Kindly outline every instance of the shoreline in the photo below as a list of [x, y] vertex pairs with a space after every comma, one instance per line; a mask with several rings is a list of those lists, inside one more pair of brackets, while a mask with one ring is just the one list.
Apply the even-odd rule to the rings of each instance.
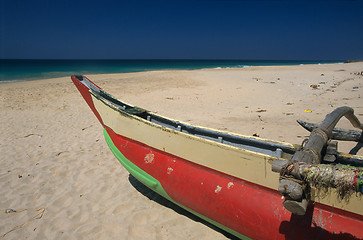
[[[141, 188], [115, 158], [104, 140], [101, 126], [76, 89], [69, 77], [51, 79], [3, 83], [0, 88], [1, 102], [0, 130], [2, 134], [0, 138], [0, 162], [4, 165], [0, 170], [0, 209], [29, 209], [28, 213], [20, 212], [15, 215], [0, 215], [0, 235], [5, 233], [35, 215], [37, 209], [45, 207], [44, 215], [11, 232], [6, 236], [12, 239], [140, 239], [146, 236], [150, 239], [228, 239], [225, 235], [197, 219], [179, 212], [152, 194], [143, 194], [151, 190]], [[164, 116], [192, 124], [250, 136], [255, 134], [263, 138], [296, 144], [300, 144], [309, 133], [296, 123], [297, 119], [319, 124], [326, 115], [337, 107], [345, 105], [352, 106], [359, 120], [363, 122], [363, 76], [357, 73], [363, 71], [363, 62], [357, 63], [317, 65], [282, 66], [262, 66], [237, 69], [167, 70], [130, 73], [85, 75], [107, 92], [123, 101]], [[339, 142], [338, 151], [348, 152], [358, 144]], [[342, 119], [336, 127], [354, 129], [346, 119]], [[362, 147], [357, 154], [363, 155]]]
[[[186, 61], [196, 62], [200, 61], [205, 62], [221, 62], [220, 66], [226, 61], [236, 62], [237, 65], [230, 67], [226, 66], [221, 66], [197, 67], [185, 66], [185, 68], [181, 67], [181, 66], [173, 68], [169, 67], [164, 67], [152, 69], [144, 67], [140, 70], [135, 70], [139, 68], [136, 68], [128, 71], [124, 69], [124, 72], [106, 71], [98, 73], [84, 73], [84, 70], [78, 71], [84, 75], [112, 74], [135, 73], [139, 72], [158, 71], [163, 71], [194, 70], [217, 69], [242, 69], [248, 67], [254, 67], [277, 66], [289, 66], [312, 65], [339, 64], [345, 64], [347, 61], [308, 61], [300, 60], [302, 61], [288, 60], [250, 60], [252, 61], [244, 60], [130, 60], [131, 62], [136, 61], [152, 61], [165, 61], [188, 62]], [[44, 72], [39, 72], [38, 75], [44, 75], [42, 74], [50, 75], [55, 74], [51, 77], [47, 76], [39, 76], [25, 77], [17, 79], [10, 80], [0, 81], [0, 84], [10, 82], [17, 82], [50, 79], [65, 77], [72, 75], [74, 75], [77, 71], [70, 70], [65, 72], [54, 71]], [[48, 61], [52, 62], [65, 61], [84, 61], [89, 62], [96, 61], [129, 61], [127, 60], [29, 60], [10, 59], [10, 60], [3, 59], [3, 61], [40, 61], [46, 63]], [[259, 61], [261, 63], [265, 62], [269, 62], [269, 64], [258, 65]], [[251, 65], [243, 65], [248, 62], [255, 63]], [[285, 62], [291, 62], [291, 64], [281, 64]], [[21, 72], [24, 70], [20, 68], [16, 70]], [[46, 66], [40, 65], [36, 67], [41, 67], [45, 68]], [[7, 79], [4, 72], [4, 79]], [[6, 65], [2, 67], [6, 70]], [[272, 64], [276, 61], [276, 65]], [[242, 63], [238, 65], [237, 62]], [[91, 69], [86, 71], [92, 71]], [[34, 73], [28, 73], [34, 75]], [[297, 63], [302, 62], [299, 64]]]

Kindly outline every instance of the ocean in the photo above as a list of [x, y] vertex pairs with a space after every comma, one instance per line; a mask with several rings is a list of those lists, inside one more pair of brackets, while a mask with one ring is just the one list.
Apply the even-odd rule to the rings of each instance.
[[25, 81], [29, 80], [44, 79], [70, 76], [75, 74], [79, 75], [111, 73], [121, 73], [136, 72], [158, 70], [173, 70], [182, 69], [187, 70], [213, 68], [239, 68], [251, 66], [293, 65], [308, 64], [319, 64], [344, 62], [339, 60], [333, 61], [305, 61], [251, 60], [8, 60], [0, 59], [0, 82]]

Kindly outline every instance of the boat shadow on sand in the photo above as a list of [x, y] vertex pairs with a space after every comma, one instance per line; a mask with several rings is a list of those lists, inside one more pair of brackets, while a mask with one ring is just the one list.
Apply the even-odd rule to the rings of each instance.
[[139, 192], [151, 200], [154, 201], [159, 204], [169, 208], [173, 210], [179, 214], [183, 215], [194, 221], [199, 222], [218, 232], [222, 234], [229, 239], [235, 240], [240, 239], [233, 235], [219, 228], [200, 218], [196, 216], [191, 213], [168, 200], [158, 194], [144, 185], [138, 180], [133, 176], [129, 173], [129, 180], [132, 186]]
[[[284, 235], [286, 240], [291, 240], [296, 239], [296, 234], [304, 234], [307, 238], [305, 239], [314, 239], [314, 236], [319, 236], [323, 239], [333, 239], [356, 240], [360, 240], [348, 233], [332, 233], [327, 231], [316, 225], [313, 221], [313, 213], [314, 207], [312, 204], [308, 207], [307, 212], [304, 216], [300, 216], [292, 214], [290, 220], [291, 221], [283, 221], [280, 226], [279, 232]], [[199, 222], [218, 232], [222, 234], [229, 239], [235, 240], [240, 239], [221, 229], [198, 217], [161, 196], [155, 192], [144, 185], [133, 176], [129, 173], [129, 180], [132, 186], [139, 192], [151, 200], [159, 204], [169, 208], [173, 210], [179, 214], [183, 215], [194, 221]], [[305, 229], [303, 233], [301, 231], [301, 229]]]

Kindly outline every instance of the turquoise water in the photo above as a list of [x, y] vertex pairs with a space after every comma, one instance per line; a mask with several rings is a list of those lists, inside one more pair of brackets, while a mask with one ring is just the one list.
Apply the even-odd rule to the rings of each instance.
[[250, 66], [292, 65], [309, 64], [343, 62], [341, 61], [290, 61], [236, 60], [0, 60], [0, 82], [21, 81], [52, 78], [68, 76], [75, 74], [81, 74], [85, 75], [90, 74], [115, 73], [138, 72], [142, 71], [159, 70], [184, 69], [188, 70], [193, 69], [216, 68], [238, 68]]

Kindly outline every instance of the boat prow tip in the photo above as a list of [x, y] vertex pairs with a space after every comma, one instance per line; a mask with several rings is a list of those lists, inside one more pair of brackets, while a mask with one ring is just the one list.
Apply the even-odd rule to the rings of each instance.
[[78, 85], [77, 81], [86, 87], [88, 87], [86, 88], [95, 92], [100, 92], [101, 88], [94, 83], [86, 77], [82, 75], [72, 75], [71, 78], [74, 83], [75, 83], [77, 87]]
[[75, 78], [80, 81], [83, 81], [84, 77], [83, 79], [83, 75], [72, 75], [72, 78]]

